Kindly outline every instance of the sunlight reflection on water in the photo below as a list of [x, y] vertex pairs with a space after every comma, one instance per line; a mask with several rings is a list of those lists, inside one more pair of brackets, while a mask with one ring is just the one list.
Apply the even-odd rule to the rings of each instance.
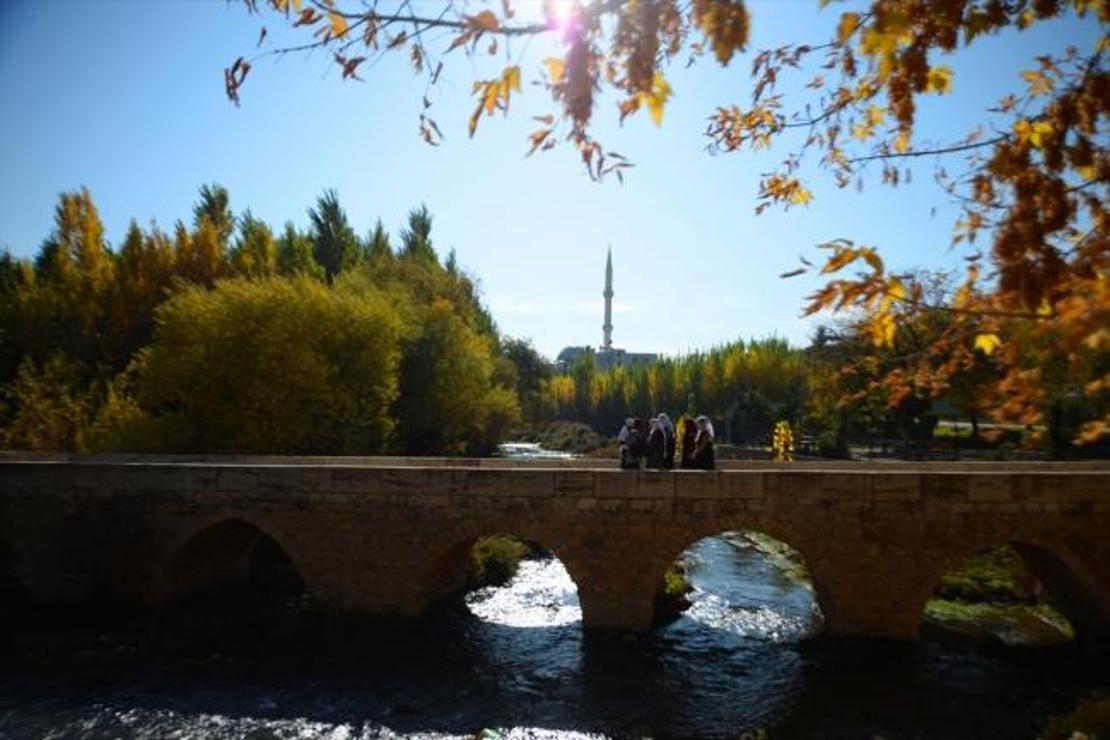
[[482, 620], [513, 627], [542, 627], [562, 625], [581, 621], [581, 613], [576, 586], [562, 563], [555, 558], [522, 561], [514, 578], [506, 586], [482, 588], [469, 593], [465, 600], [470, 611]]

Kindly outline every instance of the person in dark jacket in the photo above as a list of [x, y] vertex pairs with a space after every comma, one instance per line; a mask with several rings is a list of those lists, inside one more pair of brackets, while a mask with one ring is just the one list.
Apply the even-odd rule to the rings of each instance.
[[650, 469], [660, 469], [664, 467], [664, 458], [666, 446], [665, 435], [662, 425], [658, 417], [651, 420], [650, 431], [647, 438], [646, 463], [646, 467]]
[[695, 418], [696, 434], [692, 459], [694, 469], [713, 470], [715, 466], [714, 445], [714, 428], [708, 417], [702, 415]]

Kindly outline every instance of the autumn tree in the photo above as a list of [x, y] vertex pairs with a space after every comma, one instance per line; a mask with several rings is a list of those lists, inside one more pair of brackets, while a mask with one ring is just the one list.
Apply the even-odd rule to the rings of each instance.
[[[942, 311], [950, 315], [921, 346], [921, 361], [929, 366], [928, 393], [944, 394], [956, 378], [989, 361], [995, 380], [983, 389], [995, 419], [1041, 427], [1054, 394], [1080, 394], [1090, 412], [1074, 438], [1084, 444], [1110, 434], [1110, 287], [1110, 222], [1105, 207], [1110, 164], [1107, 142], [1110, 84], [1105, 65], [1110, 4], [1103, 0], [873, 0], [861, 9], [841, 10], [831, 36], [750, 52], [752, 78], [745, 103], [725, 100], [710, 114], [705, 134], [711, 151], [726, 153], [785, 147], [781, 165], [761, 175], [756, 210], [804, 205], [814, 200], [805, 174], [813, 170], [844, 187], [875, 177], [892, 186], [904, 180], [910, 164], [922, 157], [945, 162], [938, 174], [943, 187], [962, 208], [952, 236], [969, 261], [959, 287], [937, 305], [925, 302], [925, 287], [885, 263], [882, 249], [842, 239], [827, 243], [823, 265], [803, 265], [791, 275], [815, 268], [828, 279], [805, 311], [863, 312], [866, 333], [878, 350], [893, 345], [899, 312]], [[269, 13], [309, 38], [239, 58], [224, 71], [227, 95], [239, 105], [247, 77], [262, 58], [323, 49], [347, 79], [360, 80], [376, 58], [389, 53], [406, 54], [427, 88], [440, 82], [444, 68], [462, 56], [508, 56], [508, 65], [473, 82], [475, 106], [467, 124], [472, 137], [488, 116], [507, 114], [527, 78], [547, 93], [553, 108], [525, 144], [529, 153], [569, 147], [581, 158], [590, 177], [624, 176], [631, 163], [598, 142], [592, 132], [602, 96], [612, 95], [619, 119], [645, 111], [659, 124], [673, 92], [666, 75], [669, 64], [710, 59], [725, 67], [737, 63], [759, 29], [744, 0], [547, 0], [536, 7], [505, 0], [483, 3], [445, 1], [433, 14], [402, 0], [367, 4], [353, 0], [242, 0], [249, 10]], [[917, 128], [917, 112], [922, 96], [944, 95], [959, 82], [943, 58], [990, 35], [1012, 34], [1067, 15], [1099, 28], [1093, 44], [1014, 63], [1023, 89], [996, 100], [985, 95], [978, 122], [959, 140], [936, 142]], [[561, 51], [528, 67], [517, 39], [545, 34], [558, 38]], [[435, 145], [444, 139], [427, 95], [417, 115], [421, 137]], [[905, 374], [887, 373], [874, 378], [895, 397], [905, 392]], [[1065, 367], [1070, 387], [1060, 390], [1044, 372], [1046, 367]], [[785, 96], [778, 86], [793, 74], [803, 92]], [[1031, 353], [1026, 339], [1047, 338]]]
[[239, 221], [239, 235], [231, 254], [231, 262], [236, 273], [240, 275], [255, 277], [262, 277], [276, 274], [278, 266], [278, 248], [269, 226], [255, 218], [248, 209]]
[[194, 206], [194, 226], [199, 229], [202, 223], [208, 221], [214, 228], [221, 248], [225, 250], [229, 248], [231, 236], [235, 228], [235, 217], [230, 207], [230, 197], [226, 188], [218, 183], [201, 185], [199, 193], [200, 198]]
[[117, 429], [114, 437], [141, 441], [146, 450], [181, 452], [246, 452], [325, 454], [373, 454], [385, 451], [395, 425], [387, 410], [396, 398], [402, 324], [388, 297], [369, 286], [331, 288], [308, 277], [223, 281], [212, 291], [196, 285], [183, 288], [156, 310], [156, 335], [135, 369], [139, 413], [125, 417], [127, 425], [138, 425], [145, 434]]

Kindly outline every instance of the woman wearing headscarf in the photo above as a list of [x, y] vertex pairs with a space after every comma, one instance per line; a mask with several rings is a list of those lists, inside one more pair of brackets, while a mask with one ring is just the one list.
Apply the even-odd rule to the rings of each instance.
[[714, 431], [712, 423], [707, 416], [701, 415], [694, 420], [697, 429], [692, 457], [693, 461], [693, 468], [706, 470], [711, 470], [715, 467], [714, 444]]
[[628, 417], [619, 432], [618, 439], [620, 454], [620, 465], [622, 469], [637, 467], [632, 461], [629, 449], [629, 440], [634, 424], [634, 418]]
[[665, 413], [660, 413], [658, 419], [664, 438], [664, 448], [662, 461], [664, 469], [671, 469], [674, 467], [675, 445], [675, 429], [674, 425]]
[[662, 424], [658, 416], [651, 420], [650, 431], [647, 438], [646, 467], [650, 469], [660, 469], [664, 467], [665, 441], [665, 435]]

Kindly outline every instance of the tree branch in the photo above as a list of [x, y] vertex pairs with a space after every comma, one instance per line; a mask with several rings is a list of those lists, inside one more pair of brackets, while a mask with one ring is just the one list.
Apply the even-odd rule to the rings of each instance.
[[960, 152], [996, 144], [1009, 138], [1007, 134], [991, 139], [973, 143], [939, 148], [928, 150], [916, 150], [902, 153], [890, 152], [863, 156], [847, 159], [846, 163], [851, 164], [876, 160], [881, 160], [901, 158], [909, 158], [933, 155], [941, 155]]

